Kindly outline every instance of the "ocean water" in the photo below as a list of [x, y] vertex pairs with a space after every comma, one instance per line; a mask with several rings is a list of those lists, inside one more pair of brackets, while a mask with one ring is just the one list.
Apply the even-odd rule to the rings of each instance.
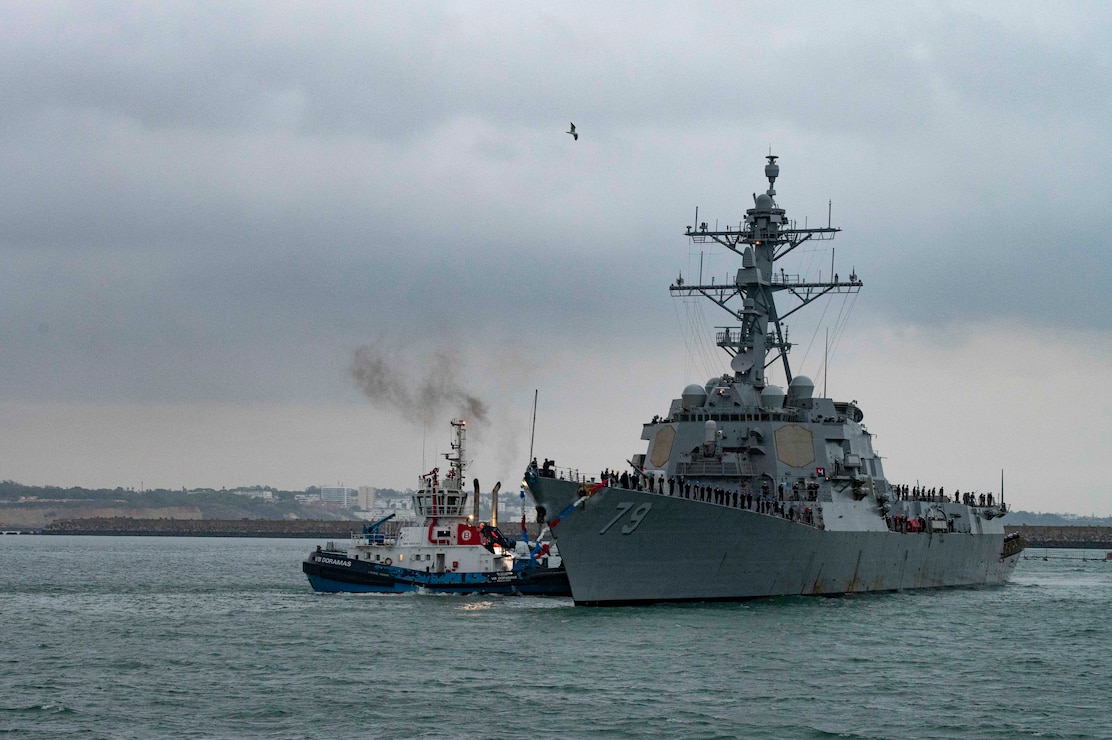
[[538, 738], [920, 738], [1112, 738], [1112, 562], [1079, 559], [1105, 555], [1088, 551], [1029, 551], [1008, 586], [835, 598], [784, 598], [729, 604], [592, 609], [574, 607], [568, 599], [438, 596], [323, 595], [311, 592], [299, 564], [315, 540], [0, 536], [0, 733], [11, 737]]

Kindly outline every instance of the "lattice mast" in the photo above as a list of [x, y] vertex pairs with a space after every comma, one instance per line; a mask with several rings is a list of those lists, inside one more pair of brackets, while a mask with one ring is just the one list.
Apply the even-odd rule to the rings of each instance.
[[[840, 281], [834, 273], [829, 281], [810, 281], [774, 268], [775, 263], [809, 240], [831, 240], [840, 229], [829, 226], [822, 228], [796, 228], [787, 220], [785, 210], [776, 205], [775, 181], [779, 174], [776, 155], [768, 155], [765, 174], [770, 183], [766, 193], [754, 194], [754, 207], [747, 210], [745, 220], [736, 230], [710, 231], [704, 221], [695, 228], [688, 226], [685, 233], [695, 243], [717, 242], [741, 257], [742, 263], [732, 284], [688, 285], [680, 277], [669, 289], [673, 295], [701, 294], [725, 310], [738, 322], [737, 326], [721, 327], [715, 342], [732, 356], [731, 367], [739, 381], [750, 384], [759, 391], [766, 385], [765, 374], [768, 367], [779, 359], [782, 363], [786, 381], [790, 384], [793, 376], [788, 357], [791, 345], [787, 338], [786, 319], [804, 306], [824, 295], [832, 293], [857, 293], [863, 283], [852, 273], [846, 281]], [[776, 304], [775, 295], [785, 291], [799, 303], [781, 314]]]

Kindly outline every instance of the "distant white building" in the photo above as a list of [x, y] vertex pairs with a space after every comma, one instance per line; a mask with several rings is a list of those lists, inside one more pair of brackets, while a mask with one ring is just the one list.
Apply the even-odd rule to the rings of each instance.
[[274, 493], [268, 490], [246, 489], [236, 489], [229, 491], [229, 493], [267, 501], [274, 501]]
[[358, 490], [357, 504], [357, 508], [368, 511], [374, 509], [377, 489], [369, 486], [360, 486]]
[[322, 503], [339, 505], [345, 508], [351, 508], [357, 503], [358, 492], [356, 489], [344, 487], [326, 487], [322, 486], [320, 489], [320, 499]]

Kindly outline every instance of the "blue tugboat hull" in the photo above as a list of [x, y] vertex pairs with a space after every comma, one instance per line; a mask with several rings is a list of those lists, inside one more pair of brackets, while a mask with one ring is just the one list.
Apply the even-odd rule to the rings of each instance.
[[395, 594], [422, 591], [431, 593], [571, 596], [570, 586], [563, 568], [551, 568], [525, 561], [516, 562], [513, 570], [484, 573], [451, 572], [435, 573], [356, 560], [335, 552], [312, 553], [303, 563], [303, 569], [313, 589], [319, 592], [338, 592]]

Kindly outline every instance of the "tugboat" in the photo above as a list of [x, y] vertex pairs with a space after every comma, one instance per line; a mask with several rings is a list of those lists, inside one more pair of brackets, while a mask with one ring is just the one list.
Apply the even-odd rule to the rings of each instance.
[[332, 544], [317, 547], [303, 562], [302, 568], [314, 590], [321, 592], [400, 593], [415, 592], [466, 594], [505, 594], [571, 596], [570, 587], [558, 554], [552, 544], [536, 542], [530, 546], [522, 519], [522, 540], [514, 542], [497, 528], [497, 495], [500, 484], [493, 489], [491, 523], [479, 523], [479, 484], [476, 479], [470, 515], [468, 511], [469, 495], [464, 483], [466, 421], [452, 420], [455, 438], [451, 452], [444, 455], [450, 465], [447, 475], [442, 478], [437, 467], [420, 477], [419, 488], [413, 496], [413, 508], [421, 523], [387, 529], [393, 514], [364, 526], [345, 549]]
[[[686, 387], [664, 415], [643, 424], [641, 435], [648, 450], [629, 459], [630, 469], [619, 476], [606, 470], [597, 480], [572, 469], [529, 465], [524, 482], [559, 546], [577, 605], [613, 605], [678, 601], [718, 601], [782, 595], [821, 595], [1005, 583], [1025, 546], [1019, 535], [1006, 535], [1002, 519], [1008, 512], [1001, 494], [961, 492], [889, 482], [858, 403], [824, 397], [808, 377], [792, 374], [786, 318], [824, 295], [858, 293], [862, 283], [854, 271], [844, 280], [831, 270], [830, 280], [792, 274], [773, 265], [805, 242], [832, 239], [839, 228], [796, 228], [776, 201], [777, 157], [769, 154], [764, 172], [769, 184], [737, 226], [711, 230], [705, 222], [687, 227], [686, 236], [698, 244], [716, 244], [733, 253], [740, 263], [726, 281], [686, 285], [681, 277], [669, 287], [672, 295], [701, 295], [727, 311], [735, 325], [717, 328], [715, 342], [730, 356], [728, 373]], [[765, 371], [780, 363], [788, 389], [772, 384]]]

